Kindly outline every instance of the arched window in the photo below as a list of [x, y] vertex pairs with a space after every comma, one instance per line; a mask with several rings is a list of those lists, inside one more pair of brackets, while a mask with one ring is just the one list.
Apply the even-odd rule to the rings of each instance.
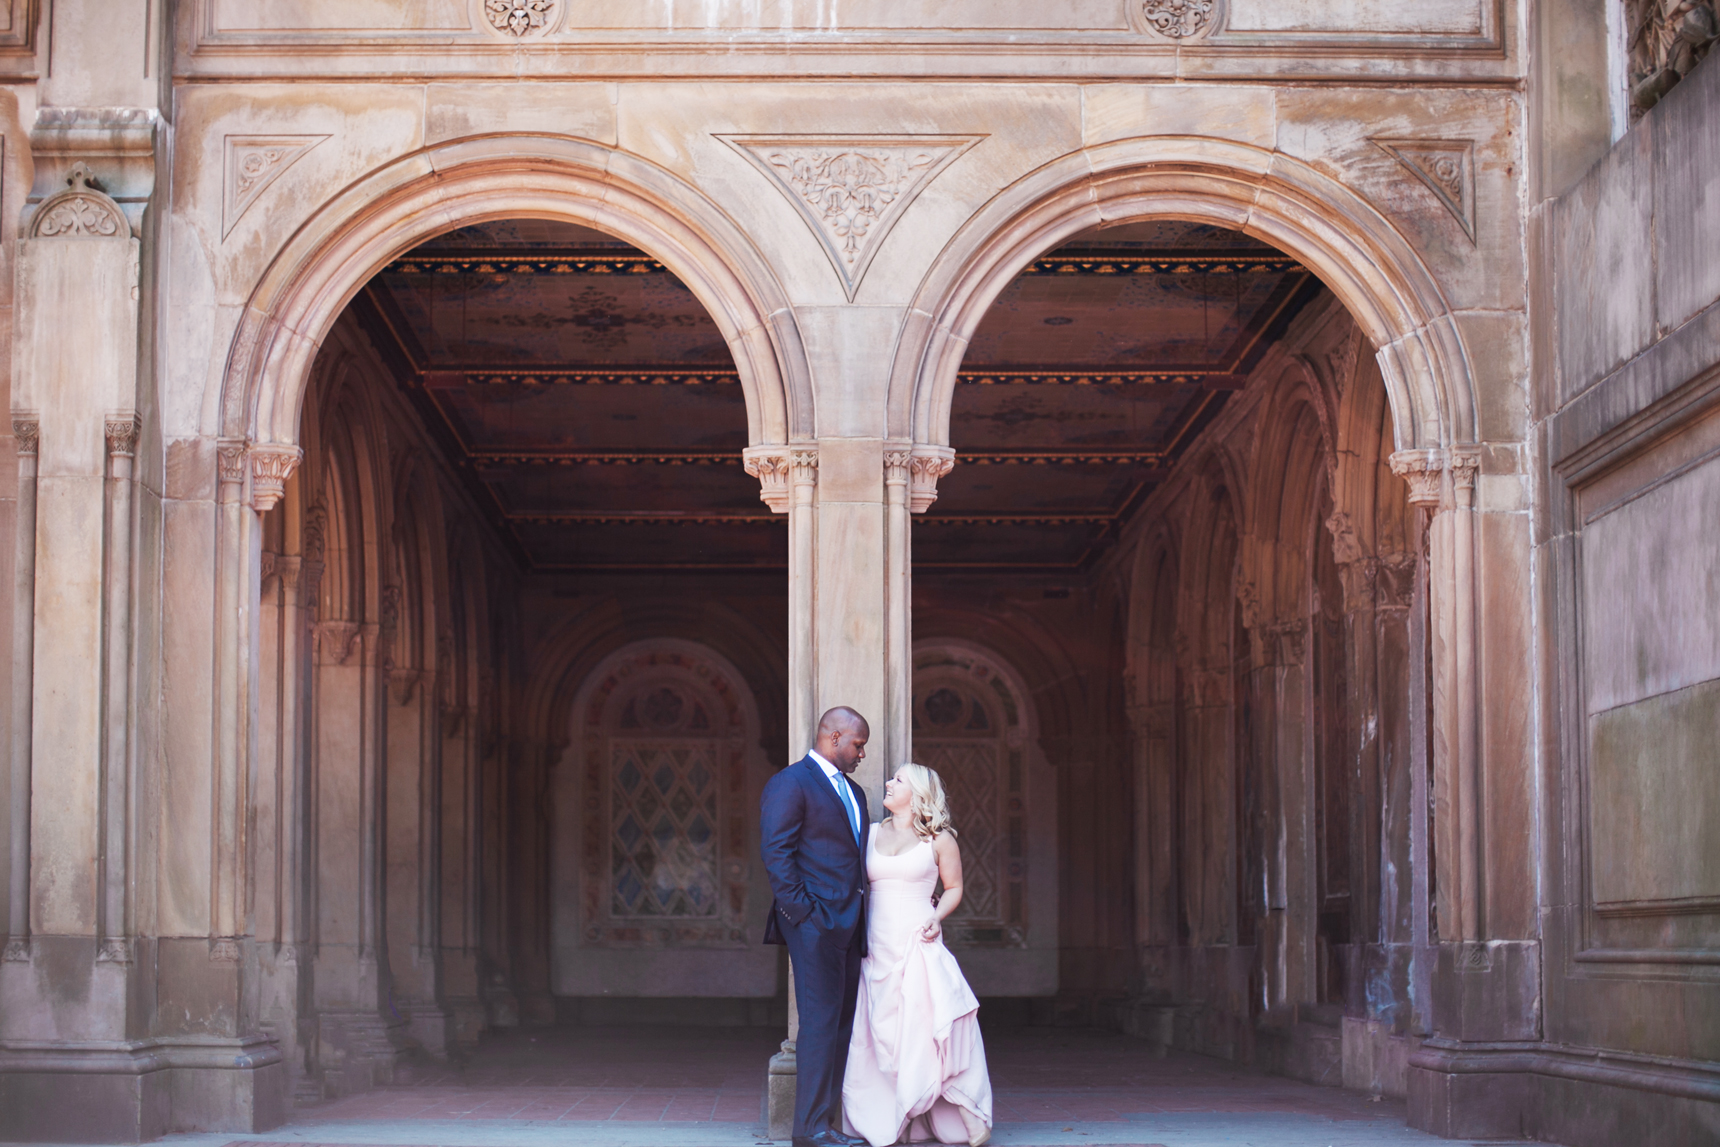
[[976, 650], [941, 644], [921, 647], [915, 654], [913, 685], [913, 740], [915, 760], [937, 771], [945, 784], [962, 852], [964, 897], [950, 921], [949, 940], [957, 947], [1023, 947], [1027, 941], [1028, 916], [1027, 759], [1031, 744], [1023, 701], [1015, 684], [999, 664]]
[[582, 923], [586, 943], [719, 946], [743, 943], [747, 893], [746, 818], [753, 813], [747, 794], [749, 716], [740, 684], [717, 656], [689, 642], [653, 642], [636, 645], [605, 664], [588, 683], [578, 709], [583, 800]]

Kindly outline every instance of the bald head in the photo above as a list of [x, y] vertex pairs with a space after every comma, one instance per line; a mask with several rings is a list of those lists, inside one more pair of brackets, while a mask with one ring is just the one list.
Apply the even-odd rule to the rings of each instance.
[[865, 718], [850, 706], [838, 706], [825, 712], [820, 719], [816, 736], [816, 751], [844, 773], [852, 773], [864, 756], [864, 747], [869, 737], [869, 725]]

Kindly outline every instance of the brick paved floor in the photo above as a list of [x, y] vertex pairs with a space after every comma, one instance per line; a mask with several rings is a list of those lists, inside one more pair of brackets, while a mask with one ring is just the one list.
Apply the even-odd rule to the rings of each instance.
[[[258, 1147], [265, 1145], [352, 1147], [754, 1147], [762, 1141], [761, 1115], [765, 1065], [781, 1036], [750, 1030], [632, 1028], [517, 1032], [489, 1040], [465, 1066], [421, 1070], [412, 1081], [298, 1111], [288, 1126], [262, 1135], [178, 1135], [166, 1141], [178, 1147]], [[1442, 1141], [1407, 1130], [1403, 1103], [1256, 1074], [1216, 1060], [1174, 1053], [1157, 1060], [1145, 1044], [1113, 1033], [1056, 1029], [988, 1034], [999, 1147], [1055, 1147], [1094, 1144], [1146, 1147], [1429, 1147]]]

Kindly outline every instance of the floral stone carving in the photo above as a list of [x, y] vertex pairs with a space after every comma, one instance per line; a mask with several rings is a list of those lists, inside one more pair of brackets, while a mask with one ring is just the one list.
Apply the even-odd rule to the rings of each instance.
[[283, 136], [228, 136], [225, 140], [226, 155], [223, 212], [223, 239], [231, 231], [240, 218], [285, 171], [329, 136], [325, 135], [287, 135]]
[[555, 9], [555, 0], [483, 0], [483, 14], [489, 26], [498, 32], [516, 37], [522, 37], [547, 27]]
[[68, 187], [47, 199], [38, 210], [32, 222], [29, 235], [34, 238], [131, 238], [130, 225], [115, 201], [101, 191], [88, 167], [81, 162], [74, 165], [66, 180]]
[[1140, 23], [1147, 29], [1173, 39], [1184, 39], [1206, 35], [1217, 25], [1220, 15], [1220, 0], [1140, 0], [1137, 10]]
[[1376, 139], [1372, 141], [1387, 152], [1428, 187], [1460, 224], [1472, 242], [1475, 238], [1473, 158], [1474, 143], [1466, 140]]
[[978, 137], [940, 137], [724, 138], [778, 185], [818, 236], [851, 301], [869, 264], [884, 239], [911, 202], [937, 174], [978, 141]]

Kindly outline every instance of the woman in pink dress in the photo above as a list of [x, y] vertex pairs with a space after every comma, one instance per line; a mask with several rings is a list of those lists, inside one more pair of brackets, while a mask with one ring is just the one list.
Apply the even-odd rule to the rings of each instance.
[[[977, 1015], [978, 1004], [955, 959], [942, 942], [941, 922], [955, 910], [962, 898], [961, 859], [941, 782], [935, 771], [912, 763], [901, 766], [885, 786], [886, 819], [871, 827], [865, 850], [870, 889], [866, 956], [863, 960], [856, 1015], [843, 1086], [843, 1115], [848, 1133], [861, 1135], [874, 1147], [928, 1140], [979, 1147], [989, 1141], [992, 1121], [992, 1095]], [[945, 892], [934, 904], [934, 888], [941, 877]]]

